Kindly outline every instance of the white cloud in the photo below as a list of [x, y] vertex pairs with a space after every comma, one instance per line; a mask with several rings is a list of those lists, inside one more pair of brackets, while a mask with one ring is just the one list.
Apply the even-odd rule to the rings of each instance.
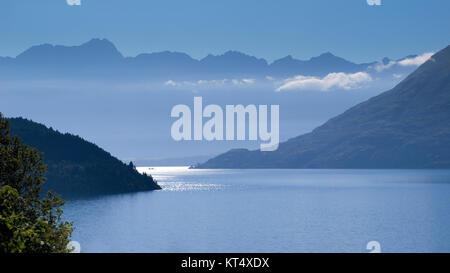
[[243, 78], [245, 79], [232, 79], [212, 80], [208, 80], [188, 81], [184, 81], [178, 82], [171, 80], [166, 81], [163, 85], [174, 87], [203, 87], [201, 86], [208, 87], [220, 87], [228, 85], [241, 86], [247, 86], [252, 85], [256, 83], [256, 79], [247, 78]]
[[276, 91], [295, 90], [327, 91], [334, 89], [341, 89], [348, 90], [355, 89], [365, 86], [363, 85], [373, 80], [367, 72], [359, 72], [351, 74], [341, 72], [339, 73], [331, 73], [326, 76], [322, 78], [308, 76], [304, 76], [300, 75], [293, 78], [286, 79], [280, 87], [276, 89]]
[[245, 84], [254, 84], [255, 83], [255, 79], [242, 79], [242, 83]]
[[169, 86], [177, 86], [177, 83], [171, 80], [168, 80], [168, 81], [164, 83], [164, 85]]
[[434, 55], [433, 51], [428, 53], [425, 53], [421, 55], [417, 56], [413, 58], [409, 58], [399, 61], [398, 64], [402, 66], [419, 66], [421, 65], [430, 59], [432, 55]]
[[381, 4], [381, 0], [366, 0], [367, 4], [371, 6], [375, 6], [373, 5], [380, 6]]
[[75, 6], [73, 5], [80, 6], [81, 4], [81, 0], [66, 0], [67, 4], [71, 6]]
[[377, 71], [377, 72], [381, 72], [390, 68], [396, 65], [405, 67], [412, 66], [419, 66], [421, 65], [430, 59], [434, 54], [433, 52], [429, 52], [418, 56], [410, 58], [407, 58], [400, 61], [390, 61], [390, 62], [386, 64], [380, 63], [375, 64], [375, 65], [371, 67]]
[[392, 66], [396, 65], [396, 62], [394, 61], [390, 61], [390, 62], [386, 64], [382, 63], [378, 63], [373, 66], [373, 67], [377, 72], [381, 72], [392, 67]]

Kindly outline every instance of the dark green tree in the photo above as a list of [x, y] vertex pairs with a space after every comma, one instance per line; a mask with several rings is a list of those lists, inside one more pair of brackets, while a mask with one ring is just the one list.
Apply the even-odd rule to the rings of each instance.
[[73, 229], [72, 224], [61, 220], [63, 212], [61, 208], [65, 201], [52, 192], [48, 192], [45, 197], [41, 197], [41, 188], [45, 180], [46, 166], [43, 162], [43, 155], [37, 150], [26, 145], [16, 136], [10, 137], [8, 120], [4, 119], [0, 112], [0, 253], [36, 253], [67, 252], [67, 245]]

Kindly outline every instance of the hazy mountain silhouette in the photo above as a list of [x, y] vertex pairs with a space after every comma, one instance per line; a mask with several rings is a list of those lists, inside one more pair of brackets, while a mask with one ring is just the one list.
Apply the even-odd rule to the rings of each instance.
[[201, 168], [450, 168], [450, 46], [436, 54], [399, 84], [392, 89], [355, 106], [309, 133], [281, 143], [277, 151], [271, 152], [249, 151], [244, 149], [232, 150], [216, 157], [199, 166]]
[[79, 46], [66, 46], [45, 44], [32, 47], [20, 54], [15, 58], [0, 58], [0, 78], [7, 79], [93, 79], [106, 78], [110, 81], [125, 79], [181, 79], [206, 79], [211, 78], [220, 79], [234, 77], [245, 78], [243, 77], [263, 78], [267, 76], [288, 77], [297, 75], [316, 76], [323, 76], [332, 72], [341, 72], [352, 73], [366, 70], [374, 63], [356, 64], [334, 55], [330, 53], [326, 53], [308, 60], [298, 60], [290, 56], [279, 59], [270, 64], [264, 59], [252, 56], [236, 51], [228, 51], [221, 55], [209, 55], [199, 61], [184, 53], [166, 51], [157, 53], [141, 54], [135, 57], [124, 57], [111, 42], [105, 39], [93, 39]]
[[193, 166], [199, 164], [200, 162], [204, 162], [214, 156], [215, 155], [208, 155], [189, 156], [181, 157], [166, 158], [158, 159], [139, 159], [133, 160], [133, 164], [134, 162], [138, 167], [155, 166]]
[[284, 76], [299, 75], [303, 75], [324, 76], [332, 72], [338, 72], [353, 73], [365, 70], [374, 63], [362, 64], [356, 64], [336, 56], [329, 52], [316, 56], [307, 61], [298, 60], [289, 55], [287, 57], [277, 60], [270, 65], [271, 70], [274, 75]]
[[249, 76], [265, 75], [268, 71], [268, 62], [264, 59], [259, 59], [253, 56], [248, 55], [237, 51], [228, 51], [222, 55], [209, 55], [201, 60], [200, 63], [202, 67], [203, 72], [208, 72], [215, 74], [222, 75], [236, 75], [234, 74]]
[[0, 72], [2, 72], [4, 78], [35, 79], [59, 79], [83, 77], [91, 78], [97, 76], [108, 76], [117, 75], [121, 72], [124, 59], [122, 55], [111, 42], [105, 39], [93, 39], [79, 46], [66, 46], [45, 44], [32, 47], [10, 60], [5, 64], [0, 63]]
[[68, 63], [77, 65], [90, 64], [104, 64], [117, 62], [123, 59], [122, 55], [111, 42], [105, 39], [93, 39], [79, 46], [63, 46], [46, 44], [32, 47], [16, 57], [16, 61], [19, 63], [31, 65], [36, 64], [61, 64]]
[[199, 72], [199, 61], [190, 57], [190, 56], [184, 53], [165, 51], [163, 52], [141, 54], [135, 57], [129, 57], [125, 59], [125, 64], [123, 69], [129, 73], [129, 76], [138, 76], [144, 74], [148, 75], [148, 77], [157, 77], [180, 78], [195, 74]]
[[93, 143], [88, 142], [81, 138], [67, 133], [63, 134], [41, 124], [21, 118], [12, 118], [10, 121], [11, 135], [17, 135], [28, 145], [35, 148], [44, 153], [44, 160], [47, 165], [47, 171], [46, 176], [48, 180], [44, 183], [43, 187], [45, 191], [52, 190], [66, 197], [73, 197], [104, 194], [121, 193], [159, 189], [159, 187], [155, 182], [151, 176], [142, 175], [137, 172], [132, 165], [126, 165]]

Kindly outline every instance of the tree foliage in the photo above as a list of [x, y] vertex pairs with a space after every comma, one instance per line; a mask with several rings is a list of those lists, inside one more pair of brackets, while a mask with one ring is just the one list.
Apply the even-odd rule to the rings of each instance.
[[61, 220], [63, 212], [61, 208], [65, 201], [51, 191], [45, 197], [41, 199], [41, 189], [45, 179], [46, 166], [43, 162], [43, 155], [37, 150], [26, 145], [16, 136], [10, 137], [8, 121], [0, 114], [0, 253], [36, 253], [67, 252], [66, 246], [69, 242], [69, 238], [73, 230], [72, 224]]

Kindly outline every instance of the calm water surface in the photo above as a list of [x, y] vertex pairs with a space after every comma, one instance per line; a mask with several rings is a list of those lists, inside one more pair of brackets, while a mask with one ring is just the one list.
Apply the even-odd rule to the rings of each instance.
[[66, 217], [75, 223], [76, 229], [71, 239], [81, 242], [82, 252], [367, 252], [366, 245], [369, 241], [379, 241], [382, 252], [450, 252], [450, 170], [215, 170], [190, 170], [185, 167], [144, 167], [138, 171], [152, 173], [164, 190], [159, 191], [117, 195], [89, 199], [69, 201], [64, 208]]

